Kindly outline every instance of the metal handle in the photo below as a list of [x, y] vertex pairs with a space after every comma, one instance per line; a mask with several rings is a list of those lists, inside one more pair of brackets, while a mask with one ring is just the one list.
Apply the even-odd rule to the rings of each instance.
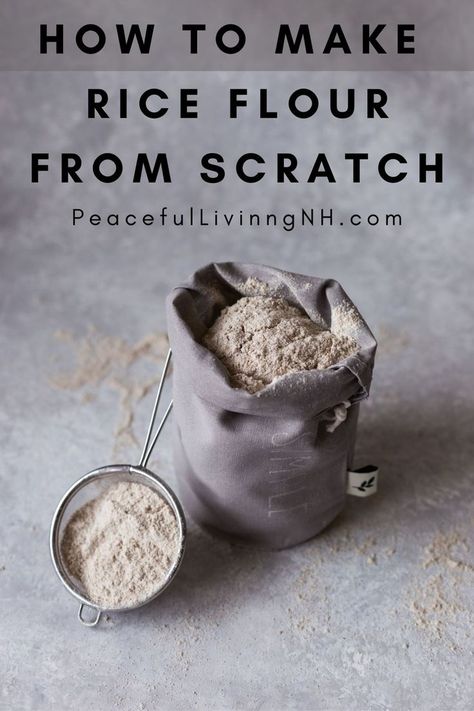
[[140, 460], [139, 465], [141, 467], [146, 467], [159, 435], [173, 406], [173, 401], [171, 400], [160, 422], [151, 442], [150, 441], [157, 413], [159, 403], [164, 383], [171, 359], [172, 354], [171, 349], [168, 352], [161, 376], [159, 385], [150, 421], [146, 438]]
[[[97, 625], [100, 619], [102, 613], [100, 609], [91, 607], [86, 605], [82, 603], [79, 608], [78, 613], [78, 618], [81, 623], [85, 626], [89, 627], [93, 627]], [[84, 619], [82, 614], [85, 607], [89, 607], [89, 609], [94, 609], [96, 612], [96, 616], [89, 620]]]

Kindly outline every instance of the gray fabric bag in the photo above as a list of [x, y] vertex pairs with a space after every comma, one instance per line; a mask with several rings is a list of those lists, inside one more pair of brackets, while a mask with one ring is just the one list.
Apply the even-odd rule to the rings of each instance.
[[[247, 277], [254, 277], [266, 283], [281, 296], [316, 320], [322, 317], [330, 326], [332, 310], [340, 303], [353, 305], [337, 281], [304, 276], [268, 267], [229, 262], [207, 265], [193, 274], [187, 282], [171, 291], [167, 304], [169, 337], [173, 353], [174, 457], [181, 498], [187, 510], [198, 523], [265, 547], [284, 548], [306, 540], [325, 528], [342, 509], [345, 502], [348, 470], [351, 466], [357, 426], [358, 402], [368, 396], [376, 347], [375, 339], [362, 318], [356, 335], [361, 350], [335, 367], [285, 375], [255, 395], [231, 387], [226, 369], [214, 355], [199, 343], [224, 306], [234, 303], [242, 295]], [[334, 429], [329, 425], [335, 422], [335, 406], [344, 402], [351, 403], [345, 420]]]

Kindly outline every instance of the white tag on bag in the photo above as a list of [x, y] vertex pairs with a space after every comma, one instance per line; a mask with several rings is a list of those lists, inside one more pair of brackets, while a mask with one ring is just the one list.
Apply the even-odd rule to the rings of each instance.
[[367, 497], [377, 493], [378, 473], [379, 472], [378, 467], [371, 465], [367, 465], [367, 466], [354, 470], [348, 470], [347, 494], [359, 497]]

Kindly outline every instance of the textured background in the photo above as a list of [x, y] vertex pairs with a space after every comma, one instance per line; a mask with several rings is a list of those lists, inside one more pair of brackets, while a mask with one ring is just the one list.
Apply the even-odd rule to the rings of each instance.
[[[2, 495], [0, 499], [1, 703], [4, 709], [318, 709], [472, 709], [472, 552], [468, 546], [472, 522], [472, 219], [473, 76], [469, 73], [407, 74], [115, 74], [0, 74], [1, 383], [0, 422]], [[250, 551], [210, 537], [191, 525], [188, 553], [178, 579], [159, 600], [138, 612], [112, 616], [95, 630], [83, 629], [75, 619], [76, 604], [57, 581], [48, 558], [48, 530], [55, 505], [67, 487], [85, 471], [117, 458], [135, 461], [148, 414], [152, 398], [144, 395], [158, 373], [164, 323], [164, 298], [169, 289], [202, 263], [229, 259], [255, 261], [340, 280], [380, 340], [371, 399], [362, 407], [357, 455], [359, 463], [376, 461], [381, 467], [380, 493], [372, 499], [350, 501], [344, 514], [323, 534], [307, 544], [279, 553]], [[345, 175], [337, 184], [276, 186], [272, 177], [253, 187], [230, 179], [219, 186], [206, 186], [196, 178], [199, 155], [217, 149], [230, 157], [254, 149], [271, 158], [277, 150], [294, 151], [306, 162], [321, 149], [338, 160], [344, 150], [366, 150], [375, 157], [391, 149], [412, 156], [418, 151], [445, 151], [446, 175], [444, 185], [417, 185], [413, 179], [391, 187], [371, 177], [354, 186]], [[402, 212], [404, 227], [283, 231], [233, 228], [225, 231], [70, 227], [70, 209], [75, 206], [94, 211], [156, 211], [158, 207], [191, 204], [224, 208], [292, 209], [298, 206], [333, 207], [341, 212]], [[322, 94], [332, 86], [383, 87], [389, 92], [390, 121], [367, 121], [362, 115], [340, 123], [322, 110], [314, 120], [281, 119], [277, 124], [257, 120], [252, 110], [232, 125], [220, 118], [223, 91], [230, 86], [269, 87], [282, 107], [288, 91], [307, 84]], [[54, 175], [29, 186], [29, 153], [49, 150], [52, 154], [73, 149], [86, 157], [111, 149], [129, 160], [138, 150], [167, 150], [180, 169], [172, 186], [100, 185], [88, 179], [82, 186], [60, 185]], [[85, 118], [85, 88], [96, 85], [108, 89], [195, 86], [213, 101], [198, 121], [129, 119], [92, 122]], [[174, 481], [167, 430], [154, 457], [153, 468], [173, 485]], [[88, 368], [76, 368], [84, 354], [89, 356]]]

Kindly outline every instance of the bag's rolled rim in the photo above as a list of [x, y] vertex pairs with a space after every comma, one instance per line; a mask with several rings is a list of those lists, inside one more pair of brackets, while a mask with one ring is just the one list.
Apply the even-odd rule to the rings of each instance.
[[[209, 264], [195, 272], [189, 281], [175, 287], [168, 296], [168, 321], [170, 341], [177, 364], [188, 372], [193, 392], [207, 402], [230, 411], [277, 417], [283, 414], [301, 414], [302, 396], [308, 417], [316, 416], [343, 401], [358, 402], [368, 396], [377, 344], [375, 338], [358, 310], [337, 281], [293, 273], [262, 265], [229, 263]], [[360, 323], [358, 334], [359, 350], [339, 363], [321, 370], [315, 369], [284, 374], [255, 394], [232, 386], [228, 371], [218, 357], [199, 342], [224, 305], [234, 303], [242, 294], [238, 284], [250, 276], [269, 284], [272, 289], [278, 281], [278, 294], [303, 310], [309, 317], [316, 312], [328, 322], [334, 307], [342, 303], [349, 304], [354, 310]], [[335, 376], [339, 379], [337, 399], [333, 394]], [[298, 288], [299, 280], [304, 280], [304, 289]], [[215, 300], [216, 294], [222, 297], [219, 302]], [[189, 310], [186, 318], [182, 310]], [[207, 309], [207, 314], [202, 313], [203, 308]]]

